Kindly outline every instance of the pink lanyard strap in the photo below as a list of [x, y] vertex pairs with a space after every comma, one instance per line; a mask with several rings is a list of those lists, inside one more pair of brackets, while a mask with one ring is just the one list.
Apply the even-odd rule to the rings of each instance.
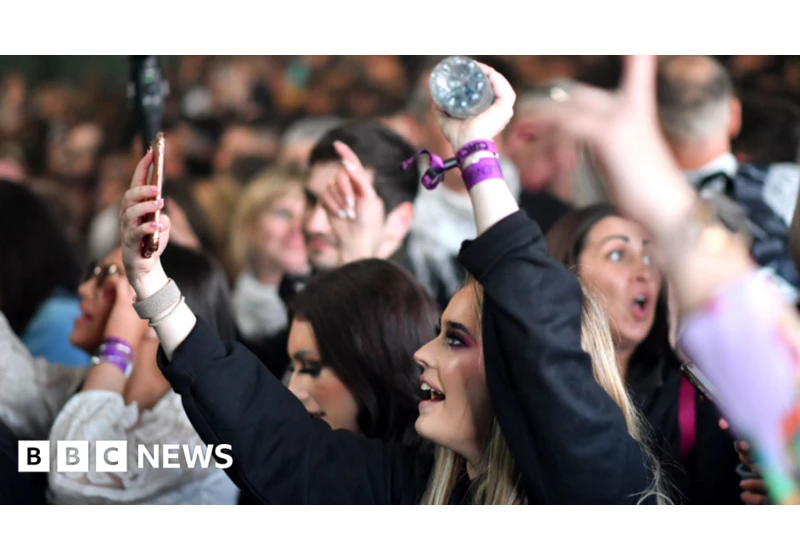
[[683, 464], [687, 465], [689, 455], [695, 446], [696, 438], [696, 410], [695, 389], [685, 377], [681, 377], [679, 392], [679, 398], [678, 419], [680, 438], [680, 451]]

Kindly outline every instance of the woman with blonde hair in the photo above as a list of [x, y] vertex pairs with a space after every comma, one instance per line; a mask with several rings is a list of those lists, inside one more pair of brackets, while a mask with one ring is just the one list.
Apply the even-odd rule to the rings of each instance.
[[[650, 448], [649, 427], [629, 397], [615, 358], [613, 342], [606, 314], [592, 295], [583, 287], [583, 310], [581, 322], [581, 339], [583, 348], [592, 358], [592, 364], [595, 380], [609, 395], [621, 410], [630, 435], [642, 445], [653, 470], [653, 482], [649, 493], [656, 497], [658, 504], [670, 503], [668, 482], [664, 479], [661, 466]], [[527, 503], [516, 464], [505, 440], [500, 425], [495, 417], [492, 422], [490, 440], [475, 479], [475, 502], [487, 504], [520, 504]], [[445, 504], [449, 501], [464, 461], [458, 454], [448, 448], [440, 447], [437, 452], [435, 465], [422, 502], [428, 505]], [[484, 304], [484, 292], [480, 284], [470, 277], [466, 286], [473, 291], [475, 298], [475, 310], [478, 317], [478, 324], [482, 324], [482, 312]]]
[[[280, 369], [286, 346], [285, 336], [289, 320], [287, 307], [279, 291], [284, 275], [301, 276], [308, 273], [309, 267], [302, 229], [302, 220], [305, 204], [302, 171], [292, 167], [277, 167], [262, 172], [249, 182], [239, 200], [233, 216], [229, 242], [229, 256], [236, 278], [232, 296], [235, 320], [240, 339], [258, 354], [270, 369]], [[280, 376], [283, 371], [273, 371]]]
[[[139, 224], [153, 190], [143, 180], [152, 156], [144, 156], [124, 200], [125, 269], [140, 301], [154, 322], [161, 345], [158, 361], [165, 376], [183, 399], [184, 407], [207, 444], [231, 444], [233, 459], [232, 478], [262, 503], [483, 504], [501, 503], [592, 504], [657, 503], [658, 480], [646, 447], [634, 437], [621, 407], [595, 377], [592, 356], [584, 350], [582, 340], [583, 295], [580, 283], [567, 269], [547, 256], [541, 231], [520, 209], [503, 179], [492, 142], [511, 117], [515, 94], [506, 80], [490, 68], [482, 66], [494, 90], [496, 102], [481, 115], [460, 122], [437, 113], [442, 132], [455, 149], [473, 205], [478, 237], [463, 245], [458, 259], [482, 290], [481, 314], [477, 313], [475, 283], [458, 290], [441, 316], [435, 337], [413, 355], [420, 368], [419, 386], [422, 397], [414, 427], [421, 438], [449, 451], [452, 466], [436, 460], [425, 445], [383, 441], [333, 427], [310, 412], [241, 345], [224, 344], [194, 315], [160, 265], [159, 256], [168, 241], [169, 219], [162, 221], [162, 245], [152, 259], [142, 259], [138, 250], [143, 235], [154, 231], [156, 224]], [[334, 202], [347, 197], [325, 196], [325, 204], [332, 220], [340, 219]], [[374, 284], [368, 289], [379, 292], [386, 287]]]

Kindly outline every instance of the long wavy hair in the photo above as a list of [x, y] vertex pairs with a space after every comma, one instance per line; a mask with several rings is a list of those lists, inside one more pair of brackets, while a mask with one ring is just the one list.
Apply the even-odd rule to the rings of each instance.
[[[582, 286], [583, 296], [582, 331], [582, 349], [592, 357], [594, 378], [620, 408], [625, 419], [629, 434], [641, 445], [648, 459], [653, 475], [651, 486], [641, 495], [640, 502], [652, 495], [656, 495], [658, 504], [669, 503], [661, 467], [651, 450], [645, 421], [632, 402], [626, 388], [616, 360], [613, 342], [606, 314], [589, 292]], [[489, 440], [480, 464], [476, 466], [477, 474], [472, 482], [474, 505], [523, 505], [528, 503], [521, 475], [496, 418], [492, 422]], [[449, 449], [440, 446], [437, 450], [434, 466], [421, 502], [426, 505], [448, 504], [456, 483], [466, 466], [465, 459]], [[465, 284], [474, 291], [478, 325], [482, 326], [483, 304], [483, 287], [470, 277]]]

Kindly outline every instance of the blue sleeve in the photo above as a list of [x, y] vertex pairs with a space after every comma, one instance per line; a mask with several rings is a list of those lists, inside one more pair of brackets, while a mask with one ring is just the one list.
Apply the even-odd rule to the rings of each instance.
[[83, 351], [71, 345], [69, 338], [74, 325], [74, 320], [80, 315], [79, 302], [74, 298], [57, 296], [47, 300], [31, 320], [20, 338], [34, 357], [43, 357], [50, 362], [72, 366], [86, 366], [90, 364], [90, 356]]

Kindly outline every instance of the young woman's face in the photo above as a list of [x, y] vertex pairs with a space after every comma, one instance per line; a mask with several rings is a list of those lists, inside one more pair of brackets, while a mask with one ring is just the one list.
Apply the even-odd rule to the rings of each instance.
[[420, 415], [416, 423], [416, 429], [421, 436], [458, 453], [471, 462], [479, 461], [484, 444], [491, 428], [493, 412], [486, 382], [474, 287], [468, 285], [454, 295], [442, 316], [438, 336], [415, 353], [415, 359], [422, 367], [421, 386], [425, 399], [419, 405]]
[[611, 215], [597, 222], [588, 233], [584, 249], [579, 258], [579, 266], [581, 277], [587, 287], [596, 296], [608, 315], [615, 343], [619, 349], [633, 350], [646, 338], [653, 325], [657, 300], [661, 285], [661, 276], [655, 265], [654, 249], [644, 229], [635, 222]]
[[70, 344], [92, 354], [102, 342], [107, 322], [116, 298], [116, 288], [105, 280], [110, 276], [124, 273], [121, 249], [115, 249], [92, 268], [89, 272], [88, 278], [80, 286], [78, 292], [80, 299], [80, 309], [82, 313], [75, 321], [70, 337]]
[[279, 199], [260, 215], [253, 230], [252, 245], [255, 249], [258, 259], [271, 263], [283, 271], [295, 274], [307, 273], [308, 261], [305, 243], [302, 232], [302, 222], [305, 205], [305, 197], [298, 183], [296, 191]]
[[353, 395], [330, 368], [323, 366], [315, 336], [310, 323], [295, 319], [290, 330], [288, 344], [288, 352], [291, 358], [292, 370], [288, 387], [303, 404], [311, 415], [323, 419], [334, 429], [344, 429], [359, 433], [357, 422], [358, 407]]

